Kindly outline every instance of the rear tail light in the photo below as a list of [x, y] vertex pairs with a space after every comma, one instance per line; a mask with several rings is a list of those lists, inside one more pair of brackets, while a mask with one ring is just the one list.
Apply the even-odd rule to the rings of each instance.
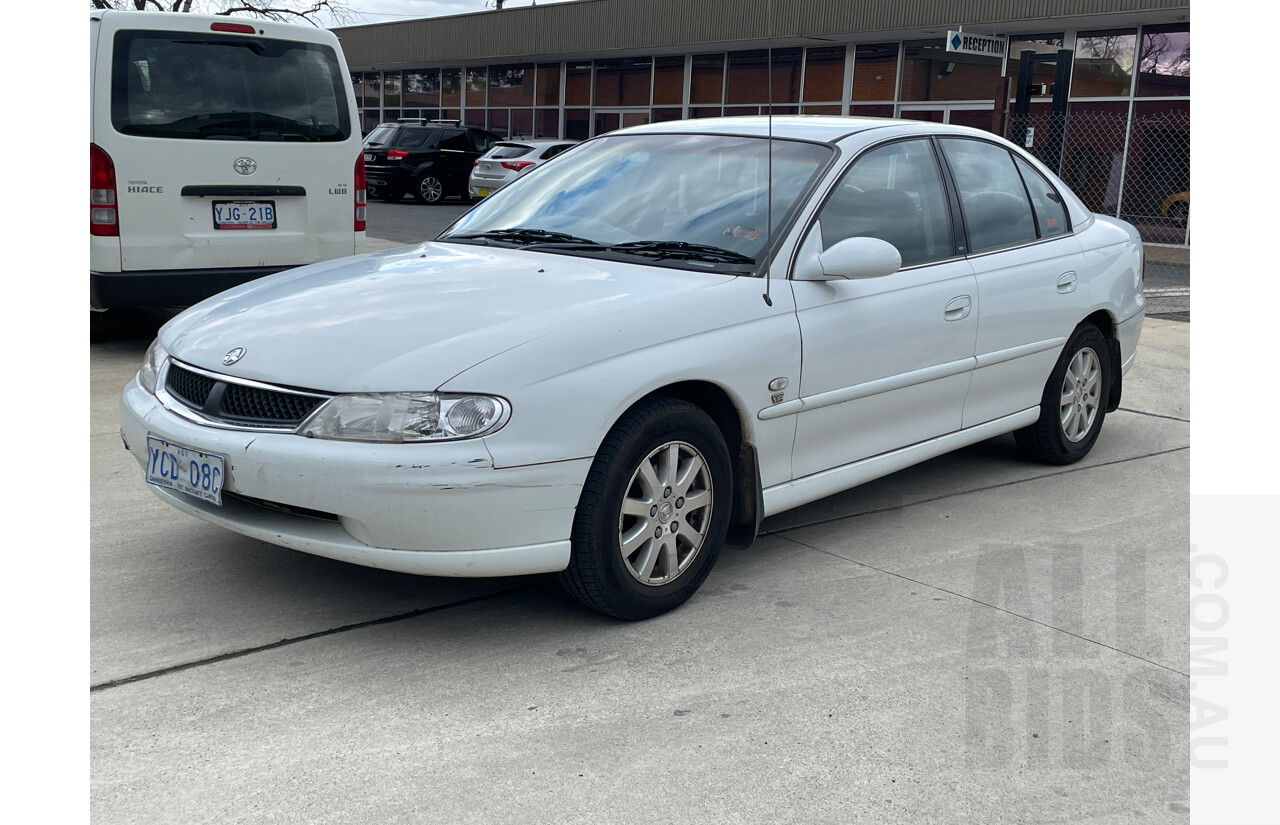
[[116, 180], [113, 162], [108, 154], [95, 144], [90, 144], [91, 167], [90, 172], [90, 234], [96, 236], [119, 236], [116, 189]]
[[354, 171], [354, 231], [360, 232], [366, 230], [367, 190], [365, 167], [363, 154], [357, 155]]
[[535, 161], [502, 161], [501, 164], [504, 168], [519, 172], [527, 167], [535, 165]]
[[406, 151], [402, 150], [390, 149], [387, 153], [388, 160], [396, 160], [405, 158], [410, 154]]

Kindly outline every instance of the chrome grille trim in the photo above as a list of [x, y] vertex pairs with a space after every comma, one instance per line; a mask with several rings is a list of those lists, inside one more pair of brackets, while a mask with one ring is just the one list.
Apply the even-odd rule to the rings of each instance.
[[[221, 374], [200, 368], [171, 357], [166, 360], [157, 376], [156, 395], [166, 409], [192, 422], [205, 426], [238, 431], [294, 433], [326, 401], [332, 398], [334, 394], [304, 390]], [[217, 391], [217, 383], [242, 387], [247, 389], [313, 400], [316, 405], [298, 421], [275, 423], [266, 420], [248, 421], [211, 415], [193, 406], [185, 399], [167, 390], [171, 365], [216, 382], [212, 393]]]

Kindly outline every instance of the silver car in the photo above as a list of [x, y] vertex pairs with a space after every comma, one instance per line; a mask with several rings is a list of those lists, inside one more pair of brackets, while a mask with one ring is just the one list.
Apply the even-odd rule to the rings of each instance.
[[540, 139], [536, 140], [503, 141], [496, 144], [474, 164], [469, 180], [469, 195], [474, 198], [483, 198], [515, 179], [529, 169], [554, 157], [575, 145], [577, 141], [565, 140]]

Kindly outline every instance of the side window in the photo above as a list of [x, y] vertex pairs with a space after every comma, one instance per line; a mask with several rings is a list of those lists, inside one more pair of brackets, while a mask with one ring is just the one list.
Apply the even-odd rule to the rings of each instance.
[[1041, 238], [1064, 234], [1068, 228], [1067, 216], [1060, 196], [1050, 183], [1024, 159], [1015, 156], [1015, 162], [1031, 197], [1038, 231]]
[[877, 148], [859, 158], [841, 180], [819, 216], [824, 250], [846, 238], [863, 236], [879, 238], [895, 246], [901, 255], [904, 267], [952, 257], [952, 248], [947, 203], [933, 151], [928, 140], [916, 139], [888, 144]]
[[554, 157], [571, 147], [574, 144], [559, 144], [550, 147], [543, 153], [543, 159], [546, 160]]
[[422, 149], [424, 145], [429, 143], [430, 131], [425, 129], [401, 128], [399, 134], [394, 142], [395, 148], [404, 149]]
[[491, 133], [477, 130], [472, 130], [470, 133], [475, 145], [475, 150], [483, 153], [488, 151], [498, 140], [497, 136]]
[[466, 132], [458, 130], [447, 130], [442, 134], [437, 147], [442, 150], [457, 151], [471, 151], [472, 148]]
[[1024, 186], [1007, 149], [979, 140], [944, 138], [940, 141], [959, 190], [968, 233], [970, 252], [977, 253], [1033, 241], [1038, 237], [1030, 203]]

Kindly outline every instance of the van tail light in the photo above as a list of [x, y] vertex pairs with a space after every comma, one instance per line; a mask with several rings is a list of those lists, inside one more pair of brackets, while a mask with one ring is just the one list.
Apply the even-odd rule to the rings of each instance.
[[388, 160], [397, 160], [405, 158], [409, 155], [409, 152], [403, 150], [391, 149], [387, 153]]
[[115, 170], [113, 162], [108, 154], [100, 147], [91, 143], [90, 148], [90, 234], [94, 236], [119, 236]]
[[528, 167], [535, 165], [535, 161], [502, 161], [501, 164], [504, 168], [519, 172]]
[[366, 230], [367, 192], [365, 166], [363, 154], [357, 155], [354, 171], [354, 231], [360, 232]]

